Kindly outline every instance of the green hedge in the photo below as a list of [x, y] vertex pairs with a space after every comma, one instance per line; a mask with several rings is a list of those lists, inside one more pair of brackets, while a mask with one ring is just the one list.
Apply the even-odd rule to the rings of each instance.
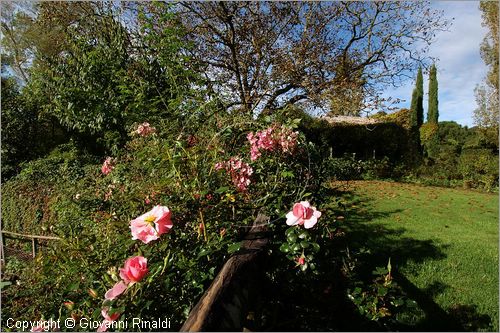
[[413, 165], [420, 160], [420, 149], [419, 145], [418, 134], [408, 129], [405, 115], [407, 110], [404, 109], [396, 113], [381, 117], [381, 123], [369, 125], [347, 124], [338, 124], [332, 125], [325, 120], [320, 118], [315, 118], [296, 108], [288, 110], [285, 114], [289, 117], [301, 118], [302, 121], [299, 127], [305, 134], [307, 139], [321, 147], [324, 156], [341, 157], [348, 154], [355, 154], [355, 157], [362, 160], [387, 158], [391, 163], [396, 164], [405, 163], [403, 164]]

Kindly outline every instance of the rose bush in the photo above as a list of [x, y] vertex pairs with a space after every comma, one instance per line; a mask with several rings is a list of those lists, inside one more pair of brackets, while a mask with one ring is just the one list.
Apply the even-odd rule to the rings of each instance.
[[[303, 136], [295, 130], [298, 119], [280, 123], [274, 118], [257, 121], [226, 116], [206, 117], [198, 127], [173, 135], [168, 128], [155, 124], [155, 135], [139, 135], [132, 127], [130, 140], [123, 149], [100, 165], [95, 162], [77, 166], [70, 177], [65, 169], [46, 168], [54, 174], [50, 178], [36, 170], [14, 179], [8, 188], [16, 188], [28, 178], [34, 185], [41, 176], [50, 190], [39, 207], [43, 216], [42, 222], [34, 228], [47, 228], [47, 233], [61, 237], [63, 241], [50, 243], [33, 264], [24, 271], [19, 286], [6, 291], [20, 296], [14, 300], [7, 297], [6, 314], [18, 318], [33, 319], [30, 314], [42, 315], [46, 318], [84, 317], [102, 321], [104, 308], [111, 319], [119, 312], [123, 321], [133, 317], [156, 318], [158, 313], [166, 313], [177, 319], [172, 328], [178, 329], [194, 304], [239, 242], [259, 211], [271, 217], [270, 228], [276, 232], [272, 243], [280, 247], [287, 214], [296, 202], [312, 198], [321, 185], [321, 163], [311, 163], [320, 160], [315, 147], [305, 142]], [[252, 161], [252, 143], [247, 140], [248, 133], [258, 133], [269, 128], [280, 135], [273, 137], [275, 149], [261, 149], [259, 158]], [[10, 211], [4, 216], [6, 227], [23, 225], [15, 206], [8, 204]], [[319, 216], [319, 211], [307, 206], [301, 217], [307, 227]], [[304, 267], [314, 267], [312, 253], [304, 253]], [[286, 265], [275, 269], [295, 269], [299, 254], [289, 258], [292, 266]], [[9, 201], [16, 202], [15, 197], [9, 194]], [[63, 302], [73, 302], [71, 309]]]

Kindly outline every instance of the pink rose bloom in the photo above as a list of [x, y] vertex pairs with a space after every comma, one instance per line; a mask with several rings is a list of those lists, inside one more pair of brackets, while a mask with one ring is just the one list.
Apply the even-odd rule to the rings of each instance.
[[97, 330], [97, 332], [106, 332], [108, 329], [109, 322], [105, 320], [104, 320], [100, 325]]
[[102, 166], [101, 170], [104, 175], [106, 175], [110, 173], [114, 167], [113, 163], [112, 165], [112, 161], [111, 157], [107, 157]]
[[133, 241], [134, 240], [138, 239], [147, 244], [151, 241], [158, 239], [163, 233], [168, 233], [173, 226], [171, 219], [171, 213], [167, 207], [157, 205], [150, 211], [131, 221], [130, 226]]
[[119, 269], [122, 280], [118, 282], [109, 290], [105, 294], [105, 300], [112, 300], [116, 298], [120, 295], [127, 289], [129, 285], [133, 283], [138, 282], [148, 273], [147, 263], [147, 259], [141, 256], [138, 256], [127, 259], [124, 264], [124, 267]]
[[31, 332], [43, 332], [45, 330], [43, 326], [41, 325], [36, 325], [38, 326], [33, 326], [30, 331]]
[[225, 169], [230, 175], [234, 185], [241, 191], [246, 191], [247, 187], [251, 182], [250, 177], [253, 173], [253, 168], [238, 157], [233, 157], [228, 161], [220, 162], [215, 164], [215, 169], [218, 170]]
[[141, 256], [137, 256], [127, 259], [124, 264], [124, 267], [119, 269], [120, 272], [120, 276], [126, 284], [129, 284], [141, 281], [148, 272], [147, 263], [147, 259]]
[[104, 307], [101, 312], [101, 313], [105, 320], [110, 321], [108, 322], [113, 322], [119, 318], [121, 314], [122, 313], [116, 312], [111, 315], [108, 314], [108, 312], [109, 308], [105, 307]]
[[312, 228], [316, 224], [318, 219], [321, 215], [321, 212], [317, 211], [315, 207], [312, 207], [308, 201], [302, 201], [299, 203], [294, 203], [293, 210], [286, 215], [287, 220], [286, 223], [291, 226], [296, 225], [303, 225], [307, 229]]
[[145, 122], [139, 125], [138, 126], [135, 132], [137, 134], [141, 136], [147, 136], [150, 134], [154, 133], [156, 130], [156, 128], [155, 127], [151, 127], [149, 123], [147, 122]]
[[305, 258], [301, 256], [302, 257], [298, 257], [297, 260], [296, 260], [299, 265], [304, 265], [305, 263]]
[[97, 331], [98, 332], [106, 332], [110, 324], [112, 323], [120, 317], [121, 313], [116, 312], [111, 315], [108, 314], [108, 310], [110, 310], [106, 307], [104, 307], [101, 312], [101, 313], [104, 318], [104, 320], [99, 327]]

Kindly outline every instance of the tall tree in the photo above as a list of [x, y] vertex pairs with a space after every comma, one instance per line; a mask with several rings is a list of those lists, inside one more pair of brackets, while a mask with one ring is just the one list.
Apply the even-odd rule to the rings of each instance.
[[[19, 31], [15, 40], [27, 41], [23, 44], [9, 44], [8, 48], [1, 50], [13, 55], [25, 54], [23, 45], [29, 45], [32, 51], [29, 68], [22, 64], [18, 67], [24, 71], [27, 82], [22, 94], [46, 114], [55, 117], [74, 139], [96, 152], [117, 148], [127, 140], [129, 128], [133, 123], [147, 121], [154, 123], [167, 122], [173, 127], [193, 112], [184, 110], [194, 104], [189, 101], [193, 87], [200, 87], [198, 76], [187, 68], [189, 61], [184, 49], [185, 44], [181, 39], [182, 31], [169, 4], [159, 2], [148, 4], [105, 2], [39, 2], [36, 8], [36, 14], [22, 25], [31, 29], [18, 29], [16, 21], [2, 21], [2, 32]], [[10, 17], [16, 17], [16, 8], [12, 7]], [[10, 62], [15, 67], [18, 62]]]
[[477, 85], [475, 89], [476, 100], [478, 107], [474, 112], [474, 121], [494, 144], [498, 147], [499, 113], [499, 53], [498, 12], [499, 6], [498, 2], [490, 1], [482, 1], [479, 8], [482, 12], [482, 25], [488, 28], [488, 32], [481, 45], [481, 57], [489, 69], [484, 83]]
[[226, 2], [181, 2], [179, 9], [179, 17], [188, 32], [186, 37], [193, 46], [193, 57], [202, 65], [210, 88], [223, 97], [227, 107], [232, 107], [250, 113], [264, 109], [274, 109], [297, 103], [303, 103], [328, 110], [336, 108], [335, 103], [344, 97], [363, 95], [364, 106], [377, 104], [379, 92], [387, 85], [397, 84], [419, 65], [428, 60], [426, 56], [427, 47], [417, 49], [417, 45], [427, 45], [432, 42], [436, 31], [446, 28], [447, 24], [442, 17], [442, 13], [430, 9], [427, 2]]
[[412, 92], [411, 104], [410, 109], [410, 118], [411, 116], [410, 123], [412, 128], [417, 129], [419, 128], [418, 119], [418, 115], [417, 111], [418, 107], [418, 91], [416, 87], [415, 87]]
[[2, 75], [5, 76], [9, 72], [20, 82], [25, 83], [29, 78], [28, 69], [33, 51], [28, 35], [33, 34], [33, 15], [35, 4], [5, 1], [0, 3], [0, 11], [1, 15], [0, 20], [2, 51]]
[[418, 94], [417, 103], [417, 118], [418, 126], [420, 127], [423, 123], [424, 116], [423, 101], [424, 94], [423, 83], [423, 78], [422, 69], [420, 66], [417, 75], [417, 77], [416, 86]]
[[499, 87], [499, 40], [498, 23], [499, 19], [498, 14], [499, 6], [498, 2], [490, 1], [481, 1], [480, 5], [480, 9], [482, 12], [483, 26], [487, 27], [489, 30], [487, 34], [484, 38], [481, 47], [481, 57], [489, 68], [487, 76], [487, 83], [498, 91]]
[[423, 78], [422, 69], [423, 68], [419, 67], [416, 80], [416, 85], [412, 95], [411, 106], [412, 126], [418, 128], [423, 124], [424, 113], [423, 108], [423, 97], [424, 93], [423, 88]]
[[439, 111], [438, 110], [438, 90], [437, 71], [435, 65], [433, 64], [430, 69], [429, 78], [429, 98], [428, 105], [427, 122], [433, 124], [438, 124]]

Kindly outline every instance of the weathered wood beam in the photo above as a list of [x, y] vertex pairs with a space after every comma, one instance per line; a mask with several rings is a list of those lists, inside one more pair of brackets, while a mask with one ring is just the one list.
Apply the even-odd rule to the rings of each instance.
[[258, 260], [268, 242], [267, 233], [267, 226], [268, 216], [258, 215], [252, 227], [245, 238], [239, 251], [229, 258], [217, 275], [212, 283], [192, 310], [180, 331], [242, 331], [251, 297], [255, 296], [259, 285], [259, 279], [263, 272], [259, 269]]
[[2, 230], [0, 230], [1, 235], [2, 234], [5, 234], [15, 236], [27, 238], [37, 239], [50, 240], [60, 240], [61, 238], [53, 236], [45, 236], [26, 234], [21, 234], [19, 233]]

